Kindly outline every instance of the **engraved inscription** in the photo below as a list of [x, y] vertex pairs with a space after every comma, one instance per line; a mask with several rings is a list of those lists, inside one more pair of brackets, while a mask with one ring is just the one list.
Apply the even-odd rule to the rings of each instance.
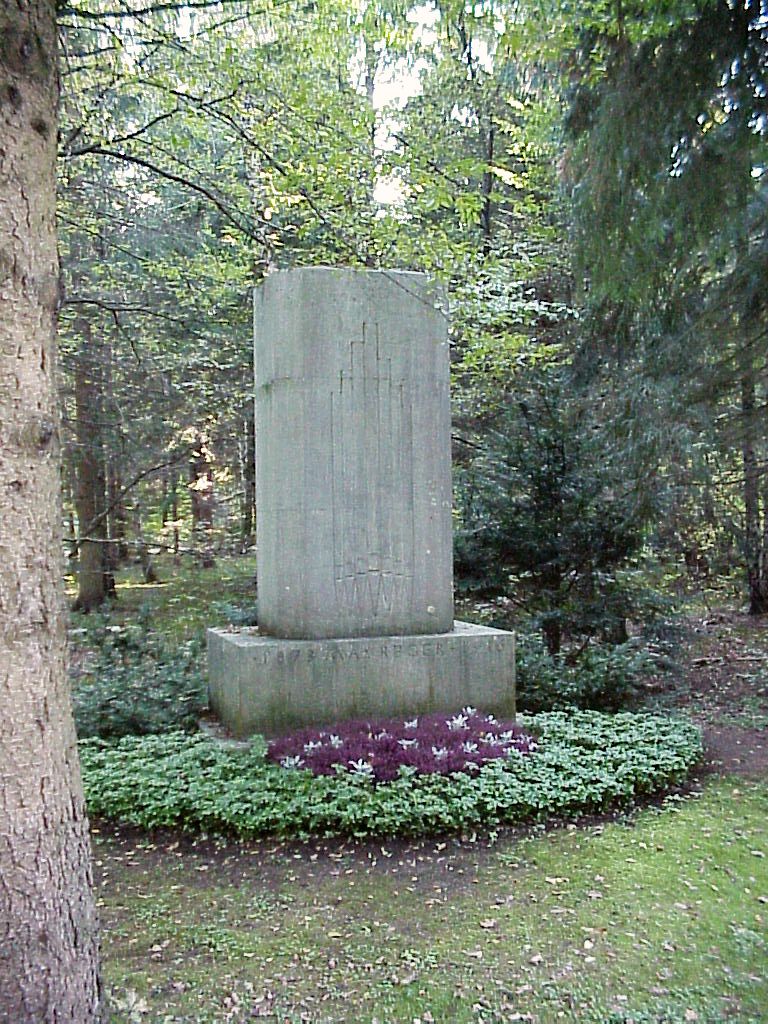
[[[299, 662], [310, 663], [314, 661], [342, 663], [360, 660], [370, 657], [376, 657], [384, 659], [405, 657], [409, 658], [423, 656], [443, 658], [453, 661], [459, 654], [461, 646], [454, 640], [437, 643], [431, 640], [403, 644], [401, 640], [377, 645], [368, 641], [362, 644], [323, 647], [309, 646], [305, 649], [300, 647], [286, 648], [271, 645], [252, 651], [251, 656], [258, 665], [277, 664], [293, 665]], [[485, 638], [484, 645], [486, 649], [495, 653], [511, 656], [512, 646], [508, 637], [490, 636]]]
[[330, 396], [332, 479], [333, 566], [336, 598], [339, 606], [358, 616], [373, 617], [409, 606], [413, 577], [413, 416], [411, 387], [393, 373], [392, 358], [381, 356], [378, 324], [363, 325], [361, 337], [350, 342], [348, 364], [340, 369], [338, 384]]

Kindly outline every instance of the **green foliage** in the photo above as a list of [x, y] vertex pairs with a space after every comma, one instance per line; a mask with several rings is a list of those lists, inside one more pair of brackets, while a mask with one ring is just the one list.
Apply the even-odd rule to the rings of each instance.
[[265, 761], [263, 741], [244, 749], [227, 747], [203, 737], [174, 733], [162, 736], [123, 739], [113, 744], [90, 740], [80, 744], [84, 781], [90, 814], [147, 827], [174, 827], [193, 832], [233, 833], [245, 837], [274, 834], [286, 837], [342, 835], [424, 835], [478, 828], [491, 829], [505, 824], [604, 810], [682, 781], [702, 753], [699, 730], [686, 721], [625, 713], [610, 717], [592, 711], [544, 714], [521, 723], [539, 735], [539, 752], [489, 764], [473, 774], [415, 776], [404, 769], [396, 781], [378, 785], [353, 771], [318, 777], [303, 769], [285, 769]]
[[516, 674], [518, 705], [521, 710], [532, 713], [575, 707], [605, 711], [615, 711], [625, 707], [635, 699], [644, 677], [656, 667], [647, 649], [634, 641], [616, 645], [589, 643], [573, 662], [561, 654], [553, 656], [548, 652], [540, 636], [535, 634], [519, 633], [517, 637], [516, 660]]
[[[593, 293], [654, 301], [665, 292], [671, 275], [701, 260], [710, 286], [723, 272], [731, 278], [732, 301], [740, 305], [742, 288], [754, 295], [756, 281], [743, 281], [740, 266], [756, 257], [748, 240], [763, 222], [753, 205], [765, 192], [764, 167], [766, 150], [765, 95], [765, 25], [760, 3], [750, 0], [738, 6], [722, 0], [702, 0], [681, 6], [656, 23], [653, 30], [626, 35], [626, 25], [616, 25], [604, 4], [589, 5], [593, 16], [580, 22], [581, 42], [570, 61], [574, 88], [567, 126], [576, 145], [570, 161], [581, 249], [585, 250]], [[643, 23], [659, 9], [654, 0], [641, 0], [628, 20]], [[679, 284], [695, 298], [694, 282], [682, 275]], [[648, 117], [651, 110], [664, 111], [661, 117]]]
[[[660, 463], [679, 480], [707, 455], [716, 470], [692, 480], [678, 507], [693, 496], [694, 516], [660, 525], [683, 530], [682, 546], [689, 558], [708, 537], [744, 564], [754, 614], [768, 607], [760, 522], [765, 515], [764, 470], [767, 445], [765, 418], [754, 413], [764, 402], [764, 340], [768, 312], [764, 285], [768, 263], [765, 227], [768, 202], [768, 121], [765, 114], [767, 25], [760, 1], [694, 0], [676, 5], [640, 0], [630, 6], [586, 2], [575, 19], [566, 4], [559, 7], [576, 32], [563, 63], [570, 103], [566, 123], [564, 175], [572, 197], [575, 259], [587, 290], [584, 302], [595, 329], [587, 348], [600, 373], [628, 381], [625, 426], [629, 433], [659, 432]], [[715, 514], [705, 516], [695, 487], [716, 497]], [[649, 416], [635, 395], [654, 394], [657, 411]], [[683, 424], [691, 431], [687, 451], [672, 443]]]
[[526, 594], [528, 609], [536, 612], [551, 653], [558, 653], [565, 632], [624, 639], [624, 621], [633, 609], [632, 589], [617, 571], [640, 552], [647, 509], [637, 498], [637, 481], [631, 479], [617, 449], [611, 446], [588, 395], [576, 400], [563, 367], [520, 374], [514, 394], [487, 437], [484, 449], [462, 472], [459, 489], [460, 521], [456, 545], [456, 568], [466, 587], [508, 595]]
[[[601, 1018], [596, 1024], [689, 1024], [693, 1021], [703, 1024], [728, 1024], [734, 1020], [733, 1014], [716, 1006], [702, 1008], [696, 994], [692, 993], [690, 999], [665, 1000], [652, 1009], [617, 1011]], [[740, 1024], [759, 1024], [759, 1019], [752, 1016], [746, 1017], [739, 1015]]]
[[87, 632], [89, 644], [93, 644], [94, 654], [86, 656], [86, 668], [74, 686], [73, 699], [78, 736], [107, 738], [194, 729], [207, 700], [203, 677], [204, 653], [200, 641], [190, 641], [175, 645], [148, 631], [144, 622], [124, 626], [110, 625], [107, 620], [99, 618], [90, 623]]
[[225, 601], [217, 601], [212, 603], [211, 610], [219, 618], [234, 626], [243, 627], [258, 626], [258, 602], [254, 600], [246, 603], [236, 605]]

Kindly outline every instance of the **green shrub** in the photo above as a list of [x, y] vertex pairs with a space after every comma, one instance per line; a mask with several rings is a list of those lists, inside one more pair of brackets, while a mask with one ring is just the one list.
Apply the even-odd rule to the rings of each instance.
[[190, 641], [174, 647], [141, 624], [124, 627], [112, 626], [104, 619], [88, 626], [86, 637], [88, 648], [94, 651], [85, 658], [86, 669], [73, 686], [73, 700], [78, 736], [108, 738], [159, 733], [175, 730], [193, 730], [206, 703], [206, 694], [203, 676], [204, 654], [201, 641]]
[[173, 734], [122, 739], [116, 742], [88, 741], [81, 743], [81, 759], [90, 814], [150, 828], [169, 827], [242, 836], [276, 835], [299, 838], [336, 835], [424, 835], [479, 828], [491, 830], [502, 825], [547, 818], [553, 815], [577, 815], [631, 803], [636, 798], [682, 781], [702, 752], [698, 728], [683, 720], [625, 713], [613, 716], [592, 712], [557, 712], [520, 720], [523, 726], [539, 735], [539, 752], [488, 763], [474, 774], [418, 775], [404, 767], [395, 781], [376, 784], [361, 773], [341, 770], [334, 776], [315, 776], [308, 770], [283, 768], [266, 761], [264, 740], [259, 739], [244, 749], [219, 744], [201, 735]]
[[518, 633], [516, 657], [518, 707], [525, 712], [535, 713], [572, 707], [606, 711], [616, 711], [629, 705], [637, 696], [643, 677], [656, 667], [647, 650], [631, 641], [622, 645], [590, 644], [585, 647], [573, 664], [569, 664], [566, 656], [549, 654], [541, 638], [536, 634]]

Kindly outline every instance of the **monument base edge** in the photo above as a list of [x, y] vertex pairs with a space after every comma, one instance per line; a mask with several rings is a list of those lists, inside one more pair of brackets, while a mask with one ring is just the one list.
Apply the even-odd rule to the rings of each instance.
[[328, 725], [353, 718], [410, 716], [434, 712], [455, 712], [468, 705], [509, 719], [515, 715], [515, 637], [514, 633], [457, 621], [451, 633], [350, 639], [288, 640], [266, 636], [253, 629], [208, 629], [209, 704], [213, 712], [236, 738], [255, 734], [278, 735], [300, 727]]

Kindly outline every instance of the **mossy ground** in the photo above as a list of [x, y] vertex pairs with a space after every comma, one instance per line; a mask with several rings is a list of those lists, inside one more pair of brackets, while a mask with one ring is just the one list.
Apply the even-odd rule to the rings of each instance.
[[[577, 1021], [768, 1021], [768, 781], [760, 760], [756, 776], [708, 776], [696, 790], [625, 818], [498, 835], [494, 842], [438, 839], [418, 844], [225, 844], [101, 827], [94, 833], [105, 961], [114, 1024], [247, 1021], [254, 1020], [407, 1024], [436, 1022]], [[252, 599], [252, 565], [241, 559], [204, 572], [162, 565], [163, 587], [144, 587], [129, 573], [112, 616], [120, 623], [149, 605], [152, 627], [180, 640], [227, 616], [211, 607], [211, 600], [241, 605]], [[689, 670], [695, 657], [724, 659], [703, 664], [721, 670], [709, 686], [695, 676], [687, 705], [707, 709], [699, 718], [717, 724], [718, 708], [731, 714], [727, 728], [760, 749], [765, 733], [750, 709], [763, 706], [766, 635], [727, 625], [732, 643], [713, 652], [711, 631], [684, 652]], [[717, 698], [720, 685], [731, 707]]]
[[[117, 580], [117, 600], [106, 608], [109, 619], [117, 625], [133, 622], [144, 613], [151, 619], [151, 628], [169, 639], [181, 641], [203, 636], [206, 628], [228, 624], [227, 605], [238, 607], [251, 605], [256, 600], [254, 557], [243, 556], [220, 559], [213, 568], [204, 569], [194, 565], [187, 558], [176, 563], [170, 556], [159, 559], [156, 565], [160, 581], [153, 584], [143, 582], [140, 566], [134, 565], [120, 571]], [[72, 616], [74, 627], [88, 627], [89, 615], [76, 614]], [[69, 579], [68, 594], [74, 596], [74, 583]]]

